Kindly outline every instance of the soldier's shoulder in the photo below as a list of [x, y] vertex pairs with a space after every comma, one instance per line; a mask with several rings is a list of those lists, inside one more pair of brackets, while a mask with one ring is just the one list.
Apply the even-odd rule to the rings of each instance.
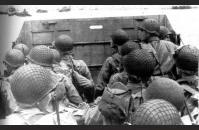
[[86, 62], [84, 60], [78, 59], [73, 59], [74, 64], [77, 66], [87, 66]]
[[170, 41], [162, 40], [160, 40], [160, 44], [165, 44], [170, 46], [174, 46], [177, 47], [177, 45]]

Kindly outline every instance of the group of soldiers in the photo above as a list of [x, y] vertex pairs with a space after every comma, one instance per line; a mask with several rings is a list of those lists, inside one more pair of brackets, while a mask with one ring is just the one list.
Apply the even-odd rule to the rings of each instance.
[[199, 120], [198, 113], [199, 115], [198, 102], [199, 98], [198, 91], [198, 60], [199, 50], [195, 47], [188, 45], [179, 46], [173, 43], [173, 33], [164, 26], [160, 26], [155, 19], [144, 19], [143, 24], [136, 27], [138, 34], [136, 40], [130, 40], [128, 34], [120, 28], [111, 34], [111, 48], [114, 50], [112, 56], [108, 57], [103, 64], [96, 83], [93, 80], [88, 67], [85, 62], [74, 58], [73, 53], [73, 49], [74, 43], [72, 38], [67, 35], [59, 35], [52, 44], [54, 50], [44, 45], [38, 45], [30, 49], [24, 44], [18, 44], [6, 53], [3, 63], [7, 68], [1, 81], [1, 93], [0, 124], [5, 125], [197, 125]]

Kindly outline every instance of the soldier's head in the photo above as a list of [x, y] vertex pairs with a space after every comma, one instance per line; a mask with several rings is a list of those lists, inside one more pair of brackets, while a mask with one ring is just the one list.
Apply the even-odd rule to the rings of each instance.
[[21, 66], [24, 65], [25, 59], [24, 55], [23, 54], [20, 50], [14, 49], [10, 49], [12, 50], [7, 51], [5, 55], [4, 60], [3, 62], [6, 67], [7, 71], [6, 69], [5, 75], [9, 76], [12, 72]]
[[159, 24], [155, 19], [152, 19], [148, 18], [150, 19], [145, 19], [142, 24], [140, 27], [140, 25], [137, 27], [138, 31], [138, 40], [143, 41], [147, 41], [150, 37], [155, 36], [159, 36], [160, 25]]
[[13, 48], [13, 49], [17, 49], [23, 52], [24, 56], [27, 56], [30, 50], [27, 45], [20, 43], [18, 44], [16, 44]]
[[184, 91], [182, 87], [175, 81], [171, 79], [162, 77], [158, 77], [153, 80], [152, 81], [149, 85], [145, 92], [145, 100], [156, 99], [162, 99], [167, 101], [174, 105], [177, 109], [179, 111], [181, 111], [184, 106]]
[[150, 53], [146, 51], [148, 50], [142, 49], [139, 49], [135, 50], [123, 57], [122, 63], [126, 72], [129, 74], [127, 75], [133, 75], [138, 77], [144, 81], [146, 81], [150, 78], [153, 73], [155, 67], [157, 63], [155, 57]]
[[62, 54], [60, 55], [65, 54], [69, 53], [70, 54], [72, 52], [73, 48], [73, 44], [74, 44], [73, 40], [70, 36], [66, 35], [63, 34], [63, 35], [58, 36], [55, 40], [54, 44], [56, 48], [56, 49]]
[[178, 112], [174, 106], [170, 103], [164, 100], [160, 99], [153, 99], [155, 100], [150, 100], [140, 105], [137, 109], [135, 113], [132, 118], [133, 118], [132, 124], [137, 125], [183, 125], [181, 118]]
[[199, 51], [196, 47], [188, 46], [190, 45], [186, 45], [181, 47], [175, 51], [174, 58], [176, 63], [177, 69], [179, 76], [186, 75], [184, 76], [189, 75], [195, 75], [198, 71], [198, 59]]
[[53, 58], [54, 56], [53, 60], [54, 64], [59, 63], [61, 61], [61, 57], [59, 51], [58, 51], [55, 49], [51, 49], [51, 50], [53, 54]]
[[28, 62], [35, 64], [40, 65], [44, 67], [50, 67], [52, 66], [54, 57], [53, 58], [53, 53], [50, 48], [49, 48], [46, 46], [43, 45], [39, 45], [34, 47], [30, 50], [30, 52], [27, 57]]
[[120, 54], [121, 48], [121, 46], [129, 40], [129, 35], [128, 37], [127, 31], [126, 33], [123, 29], [119, 29], [117, 30], [113, 33], [112, 33], [111, 37], [112, 41], [111, 43], [111, 47], [115, 46], [119, 49], [118, 50]]
[[51, 112], [52, 110], [49, 106], [52, 99], [55, 93], [56, 87], [55, 83], [51, 81], [53, 80], [51, 74], [49, 70], [41, 66], [33, 64], [28, 64], [30, 65], [25, 65], [16, 70], [12, 77], [10, 81], [12, 93], [20, 107], [24, 108], [25, 109], [27, 107], [36, 107], [40, 109], [42, 111], [46, 111]]
[[159, 36], [161, 40], [165, 40], [170, 41], [170, 37], [169, 36], [171, 33], [168, 28], [164, 26], [160, 26], [160, 30], [159, 34], [161, 34]]

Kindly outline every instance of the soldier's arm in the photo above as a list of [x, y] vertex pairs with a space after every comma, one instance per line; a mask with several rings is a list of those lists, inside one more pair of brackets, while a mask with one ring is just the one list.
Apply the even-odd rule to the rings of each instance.
[[94, 84], [93, 84], [92, 80], [90, 80], [80, 74], [76, 71], [73, 71], [73, 76], [80, 86], [79, 87], [87, 88], [92, 87], [93, 87]]
[[77, 61], [80, 63], [78, 64], [80, 64], [78, 69], [77, 72], [80, 72], [78, 73], [85, 77], [92, 82], [93, 82], [92, 76], [88, 67], [84, 61], [82, 60]]
[[97, 80], [97, 88], [96, 89], [100, 91], [103, 91], [106, 86], [108, 83], [111, 76], [111, 63], [112, 57], [108, 57], [110, 58], [107, 58], [105, 62], [104, 62], [102, 67], [99, 73]]
[[64, 82], [66, 90], [67, 96], [70, 102], [75, 104], [78, 105], [83, 102], [83, 101], [75, 87], [72, 83], [73, 82], [68, 79], [65, 79]]
[[163, 44], [167, 44], [166, 45], [168, 52], [171, 52], [169, 53], [174, 54], [175, 53], [175, 49], [176, 51], [179, 46], [171, 42], [162, 40]]

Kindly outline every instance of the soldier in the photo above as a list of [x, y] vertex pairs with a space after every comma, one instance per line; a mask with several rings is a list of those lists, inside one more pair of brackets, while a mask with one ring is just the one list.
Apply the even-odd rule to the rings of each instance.
[[31, 64], [36, 64], [45, 67], [47, 69], [49, 69], [54, 80], [52, 81], [56, 82], [60, 80], [62, 81], [59, 86], [60, 88], [60, 93], [61, 91], [65, 92], [65, 94], [63, 98], [63, 105], [67, 105], [68, 104], [68, 100], [72, 103], [76, 105], [83, 103], [82, 99], [78, 93], [76, 89], [72, 83], [72, 81], [67, 77], [62, 74], [57, 74], [52, 70], [53, 60], [53, 54], [51, 50], [51, 49], [46, 46], [42, 45], [38, 45], [40, 46], [35, 46], [35, 47], [31, 49], [29, 55], [27, 57], [27, 61]]
[[72, 54], [73, 46], [74, 42], [73, 42], [72, 38], [67, 35], [61, 35], [57, 37], [54, 43], [54, 44], [56, 48], [59, 52], [61, 56], [61, 60], [60, 65], [62, 67], [55, 67], [54, 69], [56, 72], [63, 73], [70, 76], [75, 86], [83, 100], [89, 103], [93, 102], [94, 98], [94, 83], [90, 72], [88, 67], [84, 61], [82, 60], [80, 60], [74, 59]]
[[123, 64], [124, 68], [128, 75], [128, 79], [127, 88], [131, 90], [132, 91], [132, 95], [134, 99], [134, 104], [135, 110], [142, 102], [143, 104], [144, 98], [142, 94], [143, 92], [151, 81], [151, 77], [157, 64], [157, 62], [154, 56], [146, 50], [144, 49], [139, 49], [135, 50], [123, 57]]
[[[176, 50], [176, 51], [174, 55], [175, 62], [176, 62], [178, 77], [177, 82], [184, 88], [185, 92], [186, 101], [188, 105], [189, 111], [192, 112], [195, 107], [197, 107], [198, 106], [194, 103], [195, 101], [190, 97], [198, 93], [199, 90], [198, 85], [198, 81], [199, 79], [197, 75], [198, 69], [198, 61], [199, 51], [198, 49], [193, 47], [189, 45], [185, 45]], [[184, 111], [183, 115], [185, 115], [187, 114], [187, 110], [185, 108]]]
[[18, 68], [24, 64], [25, 60], [25, 58], [22, 52], [16, 49], [12, 49], [8, 51], [5, 55], [4, 61], [3, 62], [6, 67], [6, 70], [4, 72], [4, 76], [7, 77], [13, 74], [14, 71]]
[[18, 108], [16, 101], [11, 91], [10, 82], [11, 77], [12, 79], [12, 74], [13, 74], [15, 70], [21, 66], [25, 65], [24, 64], [25, 59], [23, 53], [20, 51], [16, 49], [12, 49], [6, 52], [4, 60], [3, 62], [6, 67], [6, 71], [4, 73], [4, 77], [2, 78], [1, 85], [1, 94], [3, 94], [2, 97], [4, 97], [4, 101], [5, 107], [4, 105], [5, 111], [5, 116], [9, 115], [10, 114], [15, 110]]
[[132, 93], [135, 94], [143, 89], [147, 87], [148, 81], [149, 81], [152, 74], [157, 63], [155, 58], [152, 54], [148, 52], [144, 49], [138, 49], [136, 50], [135, 50], [125, 56], [124, 55], [123, 61], [123, 65], [125, 70], [128, 74], [128, 80], [127, 87], [132, 90]]
[[129, 40], [129, 36], [128, 35], [124, 30], [120, 29], [116, 30], [111, 36], [112, 40], [111, 44], [117, 46], [117, 50], [118, 52], [114, 54], [110, 57], [107, 58], [103, 64], [103, 65], [100, 71], [97, 79], [96, 92], [96, 97], [99, 96], [101, 96], [105, 87], [106, 87], [109, 82], [110, 79], [112, 75], [121, 71], [121, 67], [120, 65], [121, 61], [121, 57], [119, 53], [120, 53], [121, 49], [121, 46]]
[[173, 55], [178, 46], [168, 41], [162, 40], [160, 40], [158, 36], [159, 36], [160, 26], [156, 20], [154, 19], [145, 19], [143, 22], [142, 26], [138, 26], [138, 39], [144, 43], [140, 45], [142, 45], [142, 48], [146, 49], [150, 52], [154, 53], [155, 56], [159, 64], [159, 66], [157, 66], [153, 74], [153, 75], [158, 76], [164, 75], [171, 78], [175, 78], [172, 72], [172, 70], [174, 66], [174, 62]]
[[12, 79], [11, 80], [11, 89], [14, 96], [18, 104], [20, 109], [19, 109], [12, 114], [6, 117], [7, 118], [3, 120], [2, 119], [0, 123], [3, 125], [55, 125], [59, 124], [66, 125], [77, 125], [77, 123], [74, 118], [71, 112], [68, 111], [63, 109], [59, 109], [59, 102], [61, 98], [61, 94], [59, 91], [59, 87], [57, 90], [57, 82], [53, 82], [54, 80], [49, 69], [45, 69], [45, 68], [38, 65], [33, 64], [29, 64], [19, 68], [13, 75]]
[[[122, 70], [124, 71], [117, 73], [112, 76], [111, 77], [109, 82], [109, 86], [114, 83], [116, 82], [120, 82], [124, 84], [125, 85], [127, 85], [128, 80], [128, 76], [126, 71]], [[132, 51], [138, 49], [140, 49], [140, 47], [138, 43], [131, 41], [130, 41], [126, 42], [126, 43], [122, 45], [121, 50], [121, 56], [123, 57], [128, 54]]]
[[160, 26], [160, 30], [159, 33], [160, 35], [159, 36], [161, 40], [171, 41], [169, 36], [171, 33], [168, 28], [164, 26]]
[[182, 121], [178, 112], [174, 106], [170, 103], [164, 100], [160, 99], [153, 99], [155, 100], [150, 100], [146, 102], [139, 106], [139, 108], [138, 108], [133, 116], [133, 119], [132, 124], [135, 125], [183, 125]]
[[23, 52], [24, 56], [27, 56], [30, 50], [27, 45], [20, 43], [16, 45], [12, 48], [15, 49], [17, 49]]
[[198, 59], [199, 51], [198, 49], [193, 47], [189, 45], [185, 45], [179, 48], [175, 51], [174, 58], [176, 63], [178, 75], [177, 83], [178, 81], [181, 84], [185, 84], [189, 86], [197, 91], [199, 90], [198, 85], [198, 78], [196, 74], [197, 74], [198, 70]]

